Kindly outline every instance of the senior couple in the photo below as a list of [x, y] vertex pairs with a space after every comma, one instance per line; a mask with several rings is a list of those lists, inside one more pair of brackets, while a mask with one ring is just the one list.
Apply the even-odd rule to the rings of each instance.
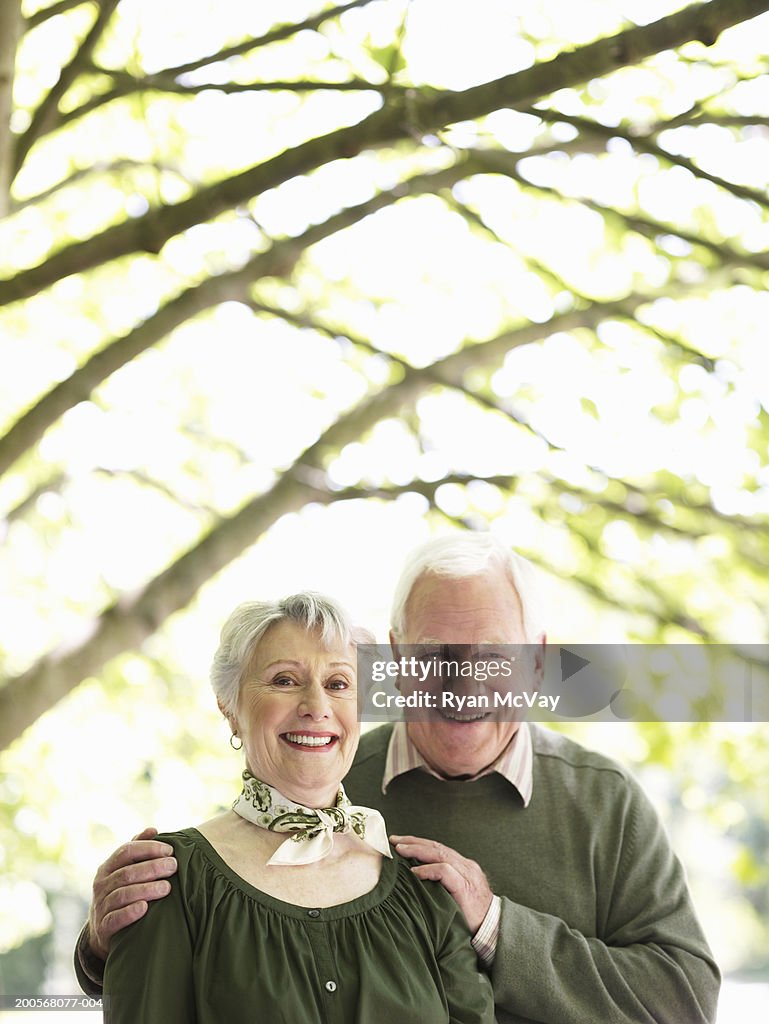
[[[633, 778], [619, 765], [541, 726], [493, 719], [445, 717], [378, 727], [358, 740], [355, 644], [373, 639], [352, 625], [332, 600], [305, 593], [279, 602], [243, 605], [227, 620], [211, 674], [217, 701], [244, 753], [243, 789], [231, 810], [199, 826], [163, 837], [148, 829], [114, 853], [97, 872], [90, 918], [77, 946], [76, 969], [85, 992], [110, 996], [109, 1020], [124, 1022], [360, 1022], [481, 1022], [565, 1024], [696, 1024], [713, 1021], [720, 977], [693, 910], [682, 871], [654, 810]], [[392, 615], [392, 644], [544, 644], [528, 563], [487, 534], [457, 534], [432, 540], [412, 554], [397, 586]]]

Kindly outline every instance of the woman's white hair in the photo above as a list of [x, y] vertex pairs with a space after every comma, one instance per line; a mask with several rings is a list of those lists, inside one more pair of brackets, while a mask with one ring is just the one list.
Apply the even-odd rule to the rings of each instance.
[[545, 631], [537, 593], [533, 565], [491, 534], [468, 532], [450, 534], [431, 539], [412, 551], [406, 560], [404, 568], [396, 586], [391, 614], [391, 628], [396, 639], [402, 640], [405, 634], [407, 604], [415, 585], [424, 575], [429, 574], [451, 578], [463, 578], [480, 576], [496, 563], [506, 573], [520, 600], [525, 638], [528, 643], [537, 643]]
[[322, 644], [327, 647], [336, 642], [346, 645], [352, 643], [374, 643], [374, 637], [366, 630], [354, 625], [344, 609], [334, 600], [320, 593], [306, 591], [272, 601], [255, 601], [242, 603], [230, 615], [222, 628], [219, 646], [215, 654], [210, 673], [211, 684], [220, 706], [225, 714], [235, 713], [240, 685], [258, 644], [270, 626], [283, 621], [295, 622], [308, 630], [317, 630]]

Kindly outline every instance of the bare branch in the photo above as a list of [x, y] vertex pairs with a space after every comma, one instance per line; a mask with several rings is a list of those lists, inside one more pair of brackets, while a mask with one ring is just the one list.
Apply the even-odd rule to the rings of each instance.
[[[660, 533], [684, 540], [712, 535], [713, 522], [718, 521], [721, 529], [732, 528], [737, 536], [746, 529], [766, 532], [766, 523], [758, 519], [748, 520], [743, 517], [729, 517], [720, 513], [711, 505], [701, 506], [700, 511], [706, 521], [700, 526], [679, 526], [664, 519], [653, 511], [655, 501], [662, 499], [664, 495], [642, 490], [622, 479], [613, 478], [610, 482], [626, 493], [624, 501], [612, 499], [599, 492], [582, 488], [541, 471], [536, 474], [537, 480], [558, 495], [564, 495], [600, 509], [610, 518], [620, 517], [642, 527], [648, 533]], [[463, 473], [451, 473], [435, 481], [414, 479], [406, 483], [374, 486], [356, 485], [331, 491], [333, 502], [350, 500], [373, 499], [392, 500], [406, 493], [417, 493], [434, 503], [436, 491], [445, 484], [469, 485], [483, 483], [493, 486], [507, 493], [514, 493], [516, 485], [522, 480], [520, 475], [496, 474], [479, 476]], [[741, 550], [737, 538], [737, 549], [760, 567], [769, 569], [769, 557], [756, 551], [755, 544]], [[549, 510], [540, 504], [537, 511], [543, 513]]]
[[652, 336], [664, 344], [667, 352], [673, 352], [684, 361], [702, 366], [709, 373], [715, 369], [716, 360], [690, 345], [686, 343], [680, 338], [672, 335], [646, 322], [640, 320], [636, 317], [626, 317], [627, 322], [632, 326]]
[[42, 203], [62, 190], [72, 186], [89, 177], [102, 174], [120, 173], [125, 171], [150, 169], [167, 173], [173, 173], [182, 177], [178, 169], [169, 165], [159, 165], [155, 162], [151, 163], [126, 158], [109, 163], [93, 165], [78, 169], [68, 176], [44, 191], [20, 200], [11, 201], [10, 213], [14, 214], [28, 207]]
[[10, 509], [0, 520], [6, 529], [14, 522], [25, 517], [41, 496], [47, 493], [54, 493], [59, 492], [67, 481], [66, 475], [62, 472], [58, 472], [34, 487], [23, 499]]
[[96, 466], [93, 471], [97, 474], [117, 479], [124, 478], [132, 480], [142, 486], [158, 492], [180, 507], [206, 518], [209, 523], [218, 516], [216, 510], [184, 498], [163, 482], [140, 470], [118, 470], [102, 466]]
[[[714, 369], [715, 361], [679, 338], [675, 337], [639, 320], [636, 316], [617, 318], [625, 319], [640, 330], [651, 335], [665, 344], [667, 350], [675, 352], [687, 361], [701, 366], [711, 373]], [[577, 302], [588, 305], [596, 301], [593, 297], [589, 297], [572, 286], [552, 270], [526, 254], [514, 250], [539, 276], [549, 281], [552, 286], [563, 292], [569, 292]], [[449, 205], [466, 218], [468, 222], [481, 230], [497, 243], [507, 248], [512, 248], [511, 243], [502, 237], [474, 210], [451, 195], [444, 199]]]
[[[764, 192], [728, 180], [707, 171], [688, 158], [673, 154], [660, 145], [648, 134], [640, 134], [619, 126], [607, 126], [584, 117], [563, 114], [557, 111], [532, 106], [524, 112], [540, 117], [543, 121], [568, 123], [582, 133], [591, 134], [605, 139], [620, 138], [628, 142], [636, 151], [650, 154], [667, 164], [684, 168], [696, 177], [710, 182], [729, 192], [738, 198], [753, 202], [769, 210], [769, 196]], [[669, 127], [663, 123], [654, 127], [654, 134], [665, 130]]]
[[[127, 335], [109, 343], [95, 354], [70, 377], [59, 383], [14, 424], [0, 440], [0, 476], [28, 450], [65, 411], [86, 398], [103, 380], [193, 316], [224, 301], [248, 301], [248, 286], [263, 276], [286, 276], [307, 247], [404, 197], [447, 189], [467, 175], [484, 170], [497, 169], [496, 163], [489, 169], [487, 150], [467, 154], [452, 167], [411, 178], [366, 202], [335, 215], [299, 236], [278, 241], [267, 252], [255, 255], [243, 268], [220, 275], [188, 289], [169, 301], [155, 314]], [[538, 325], [522, 327], [502, 337], [523, 345], [558, 330], [570, 330], [580, 326], [590, 326], [610, 317], [632, 317], [639, 305], [655, 300], [661, 295], [640, 293], [615, 302], [597, 302], [580, 296], [585, 307], [551, 319], [544, 334]], [[452, 387], [464, 385], [456, 379], [443, 377], [440, 382]], [[675, 231], [667, 226], [653, 224], [655, 233]], [[390, 355], [390, 359], [408, 369], [407, 362]], [[504, 154], [506, 173], [511, 154]], [[518, 414], [507, 409], [504, 413], [515, 419]], [[644, 228], [650, 231], [650, 223], [644, 220]], [[523, 419], [517, 418], [520, 425], [529, 426]], [[745, 262], [742, 256], [734, 258], [739, 263]]]
[[[694, 127], [704, 124], [710, 124], [727, 127], [748, 128], [758, 126], [764, 128], [769, 128], [769, 118], [758, 115], [740, 115], [729, 113], [715, 113], [705, 110], [690, 122]], [[668, 124], [655, 126], [656, 132], [668, 129]], [[672, 123], [669, 127], [675, 127]]]
[[105, 69], [102, 73], [111, 74], [116, 78], [116, 86], [106, 92], [91, 97], [80, 105], [60, 114], [55, 127], [60, 128], [118, 99], [141, 92], [155, 92], [185, 96], [193, 96], [206, 92], [219, 92], [225, 94], [286, 91], [300, 94], [304, 93], [324, 91], [351, 92], [374, 91], [383, 95], [406, 91], [403, 87], [387, 84], [376, 84], [363, 79], [355, 79], [346, 81], [290, 80], [243, 83], [232, 82], [222, 83], [199, 83], [192, 85], [182, 84], [164, 75], [149, 76], [141, 78], [125, 75], [118, 75]]
[[[276, 42], [287, 39], [303, 31], [316, 30], [324, 23], [350, 10], [368, 5], [373, 0], [354, 0], [350, 3], [341, 4], [317, 14], [300, 23], [282, 25], [255, 39], [250, 39], [199, 59], [166, 69], [161, 75], [137, 79], [121, 70], [92, 65], [87, 69], [110, 77], [118, 83], [107, 92], [97, 95], [72, 110], [60, 113], [55, 127], [59, 128], [117, 99], [130, 95], [143, 88], [154, 88], [165, 91], [181, 91], [193, 93], [208, 88], [226, 91], [239, 91], [238, 87], [215, 86], [201, 87], [183, 87], [175, 84], [175, 78], [212, 64], [221, 62]], [[157, 80], [157, 85], [142, 84]], [[373, 84], [366, 88], [375, 89]], [[325, 89], [333, 87], [324, 84]]]
[[76, 7], [81, 6], [89, 0], [57, 0], [59, 1], [39, 10], [25, 20], [25, 31], [29, 31], [53, 17], [60, 15]]
[[97, 44], [120, 0], [100, 0], [96, 17], [92, 26], [68, 64], [62, 68], [57, 80], [43, 99], [35, 112], [27, 129], [17, 140], [14, 157], [14, 174], [18, 173], [31, 147], [44, 132], [50, 130], [51, 125], [56, 123], [60, 101], [77, 77]]
[[312, 226], [301, 235], [276, 241], [267, 252], [257, 254], [241, 268], [213, 277], [187, 289], [168, 301], [154, 314], [126, 335], [110, 342], [92, 356], [71, 375], [38, 400], [0, 439], [0, 476], [41, 437], [46, 430], [69, 408], [88, 397], [107, 377], [166, 336], [187, 320], [212, 307], [226, 301], [247, 301], [249, 286], [262, 277], [273, 276], [284, 277], [291, 273], [297, 261], [308, 247], [403, 198], [448, 187], [466, 174], [467, 161], [460, 160], [455, 166], [435, 172], [417, 175], [363, 203], [337, 213], [320, 224]]
[[18, 273], [14, 278], [0, 281], [0, 306], [25, 298], [67, 276], [134, 252], [159, 252], [169, 238], [295, 176], [306, 173], [335, 158], [350, 158], [363, 150], [386, 145], [444, 127], [451, 122], [476, 118], [498, 108], [532, 103], [558, 89], [572, 86], [693, 40], [713, 42], [724, 29], [769, 10], [769, 0], [711, 0], [707, 4], [697, 3], [649, 25], [639, 26], [560, 55], [550, 61], [462, 92], [408, 91], [401, 101], [396, 99], [357, 124], [308, 141], [265, 162], [199, 191], [177, 204], [154, 209], [142, 217], [116, 225], [87, 240], [65, 246], [41, 264]]
[[753, 253], [738, 250], [725, 242], [714, 242], [701, 235], [686, 231], [675, 225], [664, 223], [642, 214], [627, 213], [583, 197], [565, 195], [554, 187], [535, 184], [522, 174], [517, 165], [522, 156], [501, 150], [468, 150], [472, 155], [474, 164], [478, 162], [484, 164], [487, 172], [495, 171], [516, 181], [529, 191], [535, 192], [566, 202], [574, 202], [593, 210], [608, 218], [618, 219], [627, 227], [651, 239], [666, 235], [674, 236], [692, 245], [701, 247], [712, 253], [726, 266], [748, 267], [762, 271], [769, 270], [769, 251]]
[[[173, 614], [187, 604], [202, 585], [247, 548], [282, 515], [300, 509], [310, 497], [317, 502], [323, 497], [310, 489], [290, 471], [281, 475], [271, 490], [253, 499], [234, 515], [222, 519], [196, 545], [147, 584], [139, 593], [124, 596], [87, 625], [78, 639], [47, 655], [22, 675], [9, 680], [0, 689], [0, 749], [11, 743], [37, 718], [71, 691], [83, 678], [97, 673], [106, 662], [126, 650], [137, 648]], [[395, 414], [403, 404], [413, 400], [429, 383], [418, 370], [395, 386], [364, 401], [332, 425], [295, 463], [295, 468], [320, 467], [325, 455], [364, 433], [381, 419]]]
[[[588, 594], [602, 604], [614, 610], [652, 620], [661, 629], [672, 624], [694, 634], [707, 643], [717, 642], [709, 632], [697, 621], [681, 613], [668, 604], [660, 608], [662, 594], [660, 590], [653, 591], [656, 600], [648, 605], [631, 599], [626, 593], [619, 598], [615, 592], [611, 596], [594, 580], [581, 573], [570, 570], [568, 580], [584, 593]], [[435, 502], [431, 502], [431, 507], [446, 521], [465, 530], [477, 530], [480, 524], [465, 517], [451, 515], [439, 507]], [[554, 572], [554, 565], [535, 550], [526, 550], [521, 552], [530, 561], [541, 568], [551, 576]], [[546, 513], [547, 509], [542, 505], [532, 505], [533, 510], [540, 514]], [[640, 584], [641, 588], [653, 592], [651, 588]]]
[[208, 91], [218, 91], [228, 94], [265, 91], [285, 91], [298, 93], [328, 91], [358, 92], [363, 91], [374, 91], [382, 94], [404, 92], [404, 87], [384, 83], [380, 84], [373, 83], [365, 79], [351, 79], [342, 81], [304, 80], [291, 80], [257, 81], [246, 83], [231, 82], [222, 84], [200, 83], [193, 85], [183, 85], [179, 83], [157, 83], [147, 87], [183, 95], [188, 93], [192, 95]]
[[314, 483], [328, 457], [345, 445], [365, 435], [377, 423], [413, 407], [417, 399], [432, 387], [436, 379], [450, 381], [471, 367], [497, 364], [510, 348], [604, 315], [607, 308], [628, 308], [649, 298], [634, 296], [598, 310], [574, 312], [553, 319], [547, 324], [533, 324], [461, 350], [423, 369], [410, 369], [398, 382], [366, 398], [339, 419], [282, 474], [270, 490], [252, 499], [235, 514], [222, 519], [192, 548], [135, 594], [124, 596], [89, 624], [81, 637], [66, 649], [49, 653], [22, 675], [9, 680], [0, 690], [0, 748], [9, 744], [41, 715], [88, 676], [97, 673], [108, 660], [127, 650], [137, 648], [175, 612], [187, 605], [201, 586], [258, 539], [281, 515], [300, 509], [307, 500], [331, 502], [332, 492], [325, 493]]
[[[769, 9], [769, 4], [756, 0], [712, 0], [706, 3], [693, 3], [676, 13], [644, 26], [637, 26], [564, 53], [516, 74], [472, 88], [461, 94], [442, 93], [432, 109], [431, 126], [436, 127], [458, 120], [468, 119], [501, 107], [518, 107], [527, 103], [526, 95], [548, 96], [562, 88], [576, 85], [607, 74], [618, 68], [636, 64], [661, 51], [676, 48], [692, 41], [698, 41], [707, 46], [712, 45], [725, 29], [755, 17]], [[458, 96], [462, 97], [459, 117], [456, 110]]]
[[23, 20], [21, 12], [21, 0], [4, 0], [0, 5], [0, 218], [7, 215], [10, 205], [10, 187], [13, 176], [13, 160], [14, 138], [10, 127], [13, 108], [13, 94], [15, 75], [15, 66], [17, 45], [22, 32]]
[[304, 31], [316, 30], [323, 24], [351, 10], [367, 6], [373, 0], [355, 0], [323, 10], [300, 23], [291, 23], [280, 26], [255, 39], [250, 39], [228, 47], [204, 57], [166, 69], [167, 74], [177, 76], [194, 71], [213, 63], [218, 63], [268, 45], [287, 39]]
[[[228, 94], [261, 91], [275, 91], [312, 92], [321, 90], [344, 91], [354, 91], [403, 92], [405, 87], [391, 85], [387, 83], [372, 83], [366, 79], [356, 78], [341, 81], [327, 80], [289, 80], [257, 81], [245, 83], [237, 82], [185, 84], [165, 72], [138, 78], [122, 71], [112, 71], [106, 68], [94, 67], [96, 72], [112, 77], [119, 87], [125, 86], [128, 91], [133, 92], [154, 90], [182, 95], [187, 94], [193, 95], [208, 91], [216, 91]], [[72, 113], [77, 114], [80, 108], [76, 108]]]

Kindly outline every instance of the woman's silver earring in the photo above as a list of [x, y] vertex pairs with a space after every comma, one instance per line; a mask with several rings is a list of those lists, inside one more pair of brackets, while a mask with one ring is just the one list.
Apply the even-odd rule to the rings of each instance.
[[[242, 749], [242, 741], [235, 733], [231, 734], [229, 742], [232, 748], [236, 751]], [[239, 745], [237, 747], [233, 741], [236, 739], [240, 740], [239, 741]]]

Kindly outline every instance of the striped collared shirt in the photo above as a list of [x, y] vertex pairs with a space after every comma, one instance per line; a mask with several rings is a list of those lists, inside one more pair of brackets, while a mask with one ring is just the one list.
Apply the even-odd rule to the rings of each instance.
[[[501, 774], [519, 792], [525, 807], [530, 803], [533, 784], [533, 760], [531, 739], [528, 723], [522, 722], [507, 747], [491, 764], [465, 781], [472, 781], [495, 772]], [[381, 791], [386, 792], [388, 786], [397, 776], [416, 769], [425, 771], [439, 779], [443, 778], [426, 761], [409, 737], [406, 724], [400, 721], [394, 725], [388, 747]], [[497, 946], [501, 914], [501, 899], [494, 895], [485, 918], [472, 939], [472, 944], [480, 960], [487, 969], [492, 966]]]
[[[465, 781], [472, 781], [494, 772], [501, 774], [519, 793], [526, 807], [530, 802], [533, 782], [532, 771], [533, 762], [531, 738], [528, 723], [522, 722], [510, 742], [493, 763]], [[388, 747], [381, 791], [386, 792], [391, 781], [398, 776], [415, 769], [421, 769], [437, 778], [444, 778], [430, 766], [410, 739], [405, 722], [399, 722], [394, 725]]]

